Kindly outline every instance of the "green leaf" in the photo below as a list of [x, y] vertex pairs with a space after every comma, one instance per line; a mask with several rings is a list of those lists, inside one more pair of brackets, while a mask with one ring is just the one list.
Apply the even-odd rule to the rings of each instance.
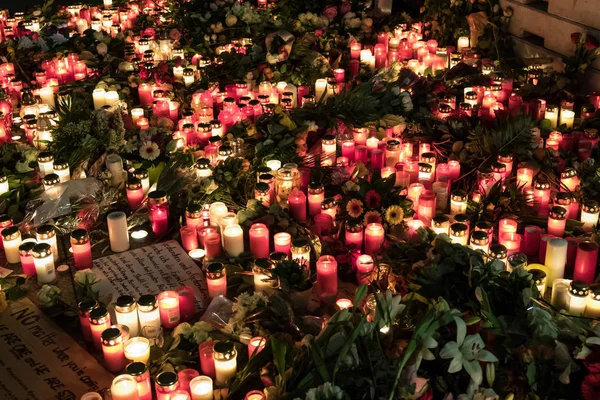
[[310, 349], [316, 369], [319, 374], [324, 382], [329, 382], [330, 378], [325, 362], [323, 353], [317, 342], [313, 339], [311, 339], [310, 344]]
[[486, 350], [480, 350], [477, 354], [476, 359], [483, 362], [490, 362], [488, 363], [494, 362], [498, 362], [498, 359], [490, 352]]
[[457, 328], [457, 341], [458, 347], [462, 345], [466, 335], [466, 325], [462, 318], [458, 317], [454, 317], [454, 320], [456, 324]]
[[343, 360], [346, 356], [352, 347], [352, 346], [358, 337], [362, 330], [363, 325], [366, 321], [366, 315], [363, 315], [360, 321], [356, 326], [340, 351], [340, 352], [336, 361], [334, 370], [333, 381], [334, 381], [340, 366]]
[[365, 283], [356, 288], [353, 304], [354, 307], [357, 308], [360, 306], [364, 298], [368, 292], [368, 287]]
[[280, 376], [284, 377], [285, 373], [286, 367], [285, 363], [287, 350], [287, 344], [280, 340], [275, 337], [271, 337], [271, 344], [273, 356], [274, 363]]

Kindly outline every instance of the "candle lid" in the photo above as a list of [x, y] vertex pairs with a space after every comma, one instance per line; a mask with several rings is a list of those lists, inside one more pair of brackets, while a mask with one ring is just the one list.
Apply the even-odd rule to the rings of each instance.
[[443, 103], [441, 104], [440, 104], [438, 109], [440, 113], [451, 113], [453, 110], [451, 106], [447, 104]]
[[207, 158], [200, 158], [196, 161], [195, 166], [198, 169], [209, 169], [210, 167], [210, 160]]
[[269, 268], [270, 270], [272, 266], [270, 261], [269, 258], [258, 258], [254, 261], [254, 265], [257, 267], [268, 270]]
[[51, 238], [55, 236], [56, 234], [55, 230], [53, 226], [48, 224], [44, 224], [44, 225], [39, 226], [37, 230], [37, 235], [39, 236], [39, 240], [46, 240]]
[[292, 242], [292, 247], [297, 248], [302, 248], [309, 247], [309, 242], [305, 239], [294, 239]]
[[567, 167], [561, 173], [561, 179], [565, 179], [578, 176], [577, 175], [577, 171], [573, 168]]
[[336, 202], [334, 198], [325, 198], [321, 203], [321, 209], [324, 210], [328, 210], [333, 208], [336, 206]]
[[546, 278], [546, 274], [543, 270], [537, 269], [531, 269], [530, 268], [529, 273], [531, 273], [533, 279], [536, 285], [541, 285]]
[[419, 162], [418, 165], [420, 173], [421, 172], [431, 172], [433, 168], [431, 164]]
[[475, 229], [477, 230], [481, 230], [487, 232], [491, 229], [493, 228], [493, 224], [491, 222], [485, 221], [478, 221], [475, 225]]
[[265, 193], [270, 191], [270, 187], [267, 183], [263, 182], [258, 182], [255, 187], [255, 189], [259, 192]]
[[596, 283], [592, 284], [591, 284], [589, 288], [590, 290], [590, 294], [593, 300], [600, 301], [600, 284]]
[[431, 152], [425, 152], [421, 154], [420, 159], [422, 162], [430, 164], [436, 161], [436, 157], [435, 153]]
[[16, 239], [20, 237], [20, 232], [18, 227], [16, 226], [11, 226], [2, 230], [1, 235], [2, 233], [2, 238], [5, 240], [11, 240]]
[[386, 149], [389, 151], [399, 150], [400, 146], [400, 141], [393, 139], [389, 140], [388, 140], [386, 144]]
[[90, 299], [86, 300], [84, 300], [78, 303], [78, 309], [80, 313], [83, 313], [90, 312], [94, 309], [98, 307], [99, 307], [99, 303], [96, 300]]
[[84, 244], [90, 241], [90, 238], [87, 230], [83, 229], [76, 229], [72, 231], [71, 236], [71, 242], [74, 244]]
[[142, 188], [142, 184], [140, 179], [135, 177], [131, 177], [127, 182], [126, 187], [127, 190], [138, 190]]
[[155, 307], [157, 302], [156, 296], [151, 294], [147, 294], [139, 297], [138, 302], [139, 306], [151, 307]]
[[478, 230], [478, 231], [474, 231], [471, 235], [471, 243], [477, 245], [487, 245], [489, 241], [489, 237], [486, 231]]
[[13, 224], [11, 217], [6, 214], [2, 214], [1, 216], [0, 214], [0, 228], [4, 228], [9, 226]]
[[52, 254], [52, 248], [50, 244], [46, 243], [37, 243], [32, 250], [33, 256], [37, 258], [41, 258], [46, 257]]
[[[8, 181], [8, 177], [2, 174], [0, 174], [0, 183], [4, 183]], [[0, 119], [1, 121], [1, 117]]]
[[450, 225], [450, 231], [452, 235], [457, 236], [466, 236], [468, 228], [469, 227], [465, 224], [457, 222]]
[[155, 380], [156, 384], [159, 386], [172, 386], [177, 384], [178, 382], [178, 378], [176, 373], [168, 371], [166, 371], [159, 374], [158, 374]]
[[585, 200], [582, 206], [582, 210], [586, 212], [594, 214], [594, 213], [598, 213], [600, 210], [600, 206], [598, 202], [594, 200]]
[[502, 259], [506, 258], [507, 254], [507, 250], [505, 246], [501, 244], [498, 243], [490, 245], [490, 249], [489, 254], [492, 258], [497, 259]]
[[219, 262], [214, 262], [216, 263], [212, 263], [208, 264], [207, 269], [207, 273], [206, 275], [208, 279], [218, 279], [224, 277], [226, 273], [226, 270], [224, 264]]
[[567, 210], [564, 207], [560, 206], [554, 206], [550, 209], [549, 213], [549, 217], [560, 220], [565, 219], [567, 214]]
[[598, 137], [598, 130], [594, 128], [586, 128], [588, 129], [584, 129], [584, 136], [589, 139], [597, 139]]
[[269, 259], [271, 262], [276, 264], [281, 262], [287, 259], [288, 258], [287, 253], [283, 252], [273, 252], [269, 254]]
[[346, 231], [354, 233], [361, 232], [363, 231], [363, 228], [362, 221], [354, 220], [349, 220], [346, 224]]
[[268, 173], [264, 173], [259, 175], [259, 181], [262, 182], [266, 183], [271, 181], [275, 178], [274, 177], [272, 174]]
[[42, 180], [43, 184], [47, 186], [54, 185], [60, 183], [60, 178], [57, 174], [53, 173], [51, 173], [44, 176], [44, 178]]
[[92, 323], [97, 324], [98, 324], [100, 320], [108, 316], [108, 310], [103, 306], [99, 306], [91, 310], [89, 316]]
[[466, 191], [459, 189], [452, 191], [451, 196], [451, 200], [454, 201], [459, 202], [463, 202], [467, 201], [467, 195]]
[[323, 192], [324, 192], [324, 188], [322, 184], [319, 182], [311, 182], [308, 187], [308, 189], [312, 192], [314, 192], [311, 194], [317, 194]]
[[218, 150], [218, 154], [222, 156], [228, 156], [232, 154], [233, 154], [233, 149], [231, 146], [227, 145], [221, 145]]
[[550, 182], [549, 182], [544, 178], [540, 178], [536, 180], [534, 185], [534, 189], [539, 190], [547, 190], [551, 188]]
[[502, 173], [506, 172], [506, 165], [503, 163], [498, 162], [494, 162], [491, 166], [493, 172], [498, 173]]
[[111, 328], [104, 330], [101, 335], [102, 343], [105, 345], [112, 346], [119, 343], [120, 342], [121, 332], [118, 328]]
[[202, 217], [203, 206], [199, 204], [194, 203], [187, 205], [186, 211], [185, 213], [186, 217], [195, 219], [198, 218]]
[[150, 205], [159, 205], [163, 204], [168, 203], [168, 196], [166, 191], [158, 190], [154, 191], [153, 191], [148, 194], [148, 200]]
[[588, 295], [590, 289], [589, 284], [583, 281], [575, 280], [573, 281], [572, 281], [570, 286], [569, 291], [572, 295], [580, 297], [584, 297]]
[[469, 216], [468, 218], [467, 214], [459, 213], [460, 214], [455, 214], [453, 218], [455, 223], [460, 223], [464, 224], [468, 226], [469, 220]]
[[21, 244], [18, 249], [19, 250], [19, 254], [22, 256], [32, 255], [32, 251], [35, 246], [37, 243], [34, 241], [28, 241]]
[[235, 345], [231, 342], [227, 342], [221, 341], [215, 344], [213, 348], [213, 352], [216, 358], [227, 360], [234, 358], [236, 355]]
[[449, 222], [449, 217], [443, 214], [439, 214], [432, 218], [432, 220], [433, 226], [439, 228], [444, 226], [442, 225], [444, 225]]
[[498, 162], [508, 163], [513, 161], [513, 156], [505, 151], [503, 151], [499, 153], [497, 158]]
[[118, 297], [115, 303], [115, 310], [123, 313], [130, 312], [134, 310], [135, 310], [136, 302], [134, 297], [129, 295], [123, 295]]
[[40, 152], [37, 159], [39, 163], [40, 162], [50, 162], [54, 160], [54, 156], [53, 153], [49, 152]]
[[137, 361], [131, 363], [126, 366], [125, 371], [128, 374], [134, 376], [138, 376], [142, 375], [147, 371], [147, 367], [145, 363]]

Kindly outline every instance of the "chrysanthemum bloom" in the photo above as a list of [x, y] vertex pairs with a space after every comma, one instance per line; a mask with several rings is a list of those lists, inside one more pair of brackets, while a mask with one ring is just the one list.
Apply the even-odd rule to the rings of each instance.
[[347, 203], [346, 207], [346, 211], [347, 211], [349, 216], [353, 218], [358, 218], [363, 212], [363, 205], [361, 201], [357, 199], [352, 199]]
[[380, 223], [382, 222], [382, 218], [379, 212], [377, 211], [369, 211], [365, 214], [364, 219], [364, 224], [365, 226], [369, 224], [370, 223]]
[[387, 222], [391, 225], [396, 225], [401, 223], [403, 219], [404, 214], [403, 210], [400, 206], [396, 205], [391, 205], [393, 206], [388, 207], [385, 214], [385, 218]]
[[140, 148], [140, 156], [145, 159], [148, 160], [153, 160], [157, 158], [160, 154], [160, 150], [157, 144], [153, 142], [149, 141], [145, 142], [144, 142]]

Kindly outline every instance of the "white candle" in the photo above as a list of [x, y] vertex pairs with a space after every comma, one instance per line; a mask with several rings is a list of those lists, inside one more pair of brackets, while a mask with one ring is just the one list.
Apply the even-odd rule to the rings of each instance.
[[562, 278], [564, 277], [564, 273], [567, 256], [568, 243], [565, 239], [559, 238], [550, 238], [547, 243], [545, 262], [545, 265], [548, 270], [547, 285], [551, 287], [555, 279]]
[[38, 283], [42, 284], [53, 283], [56, 279], [56, 274], [52, 252], [52, 249], [50, 245], [46, 243], [42, 243], [34, 246], [33, 250], [32, 250]]
[[591, 318], [600, 318], [600, 292], [597, 287], [592, 287], [592, 288], [588, 297], [584, 315]]
[[131, 116], [134, 124], [137, 123], [138, 120], [144, 116], [144, 112], [143, 108], [138, 108], [140, 107], [136, 108], [133, 108], [131, 111]]
[[9, 263], [16, 264], [20, 263], [19, 247], [22, 241], [21, 239], [21, 235], [17, 226], [12, 226], [2, 230], [2, 238], [6, 259]]
[[562, 109], [560, 115], [560, 125], [561, 125], [565, 124], [567, 129], [569, 129], [573, 127], [574, 120], [575, 116], [575, 113], [571, 110]]
[[107, 216], [109, 239], [112, 252], [122, 252], [127, 251], [130, 247], [126, 216], [124, 212], [112, 212]]
[[129, 329], [130, 337], [134, 337], [138, 336], [139, 332], [139, 323], [137, 309], [137, 303], [133, 297], [128, 295], [120, 296], [117, 299], [114, 307], [117, 323], [127, 326]]
[[138, 314], [140, 326], [142, 329], [142, 333], [144, 333], [144, 327], [151, 327], [160, 328], [161, 325], [160, 314], [157, 301], [156, 296], [152, 295], [142, 295], [138, 300]]
[[223, 232], [224, 242], [224, 248], [228, 255], [233, 257], [237, 257], [244, 252], [244, 246], [243, 231], [240, 225], [234, 224], [226, 227]]
[[42, 102], [48, 105], [52, 108], [54, 109], [55, 107], [54, 91], [52, 87], [48, 86], [44, 87], [39, 89], [39, 94], [42, 100]]
[[213, 400], [213, 382], [211, 378], [207, 376], [199, 376], [194, 378], [190, 382], [190, 389], [192, 400]]
[[551, 126], [552, 129], [556, 129], [557, 125], [558, 115], [558, 109], [554, 106], [551, 107], [549, 104], [545, 112], [545, 119], [549, 119]]
[[114, 91], [109, 91], [105, 93], [105, 105], [110, 106], [112, 106], [119, 101], [119, 97], [118, 92], [113, 90]]
[[470, 44], [470, 41], [468, 37], [464, 36], [460, 37], [459, 36], [457, 43], [457, 51], [460, 52], [465, 48], [469, 48]]
[[9, 190], [9, 188], [8, 177], [5, 176], [0, 174], [0, 195], [7, 193]]
[[210, 205], [209, 213], [210, 217], [210, 225], [217, 226], [220, 218], [225, 215], [228, 211], [227, 207], [224, 203], [220, 202], [215, 202]]
[[38, 243], [46, 243], [51, 246], [53, 255], [54, 261], [58, 261], [59, 257], [57, 242], [56, 231], [52, 225], [45, 224], [38, 227], [36, 234], [36, 239]]
[[110, 389], [113, 400], [139, 400], [137, 388], [137, 383], [132, 375], [118, 375], [113, 381]]
[[[269, 263], [268, 260], [262, 259], [257, 259], [252, 269], [255, 292], [268, 292], [275, 287], [275, 281], [271, 275], [268, 272]], [[265, 261], [267, 262], [261, 265], [261, 261]]]
[[213, 348], [213, 356], [215, 365], [216, 379], [218, 385], [223, 385], [237, 374], [237, 353], [232, 342], [217, 342]]
[[118, 187], [124, 181], [125, 177], [125, 172], [123, 169], [123, 163], [122, 159], [119, 155], [115, 154], [109, 154], [106, 158], [105, 162], [107, 169], [111, 172], [112, 176], [112, 183], [113, 187]]
[[124, 345], [124, 353], [126, 358], [132, 362], [141, 362], [147, 365], [150, 357], [150, 343], [148, 339], [143, 337], [136, 337], [126, 341]]
[[69, 164], [66, 162], [59, 162], [54, 164], [54, 173], [59, 177], [61, 184], [70, 180], [70, 171]]
[[315, 99], [318, 103], [323, 97], [323, 100], [326, 100], [327, 95], [326, 90], [327, 92], [327, 80], [325, 79], [317, 79], [315, 83]]
[[54, 162], [54, 157], [52, 153], [48, 152], [41, 152], [38, 156], [38, 165], [41, 178], [48, 174], [50, 174], [54, 172], [53, 166]]
[[93, 92], [93, 97], [94, 109], [96, 110], [100, 109], [105, 105], [106, 93], [105, 89], [101, 88], [95, 88]]
[[583, 315], [585, 311], [589, 293], [589, 286], [587, 283], [580, 281], [572, 281], [569, 289], [568, 296], [568, 310], [571, 315], [579, 316]]
[[272, 171], [276, 171], [280, 169], [282, 164], [280, 160], [270, 160], [266, 162], [266, 166], [269, 167]]

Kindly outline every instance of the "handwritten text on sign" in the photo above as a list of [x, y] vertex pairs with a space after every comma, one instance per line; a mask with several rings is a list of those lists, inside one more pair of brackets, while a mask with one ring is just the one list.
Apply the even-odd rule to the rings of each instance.
[[91, 391], [104, 392], [110, 387], [112, 376], [84, 349], [59, 327], [49, 319], [28, 299], [23, 299], [10, 303], [10, 308], [0, 315], [0, 372], [0, 398], [19, 400], [77, 400], [85, 393]]
[[181, 286], [191, 286], [194, 290], [196, 311], [204, 310], [210, 302], [202, 271], [186, 253], [176, 241], [169, 241], [101, 258], [94, 261], [94, 271], [99, 272], [98, 277], [103, 279], [98, 288], [102, 294], [112, 293], [115, 298], [121, 295], [129, 295], [137, 297], [147, 294], [158, 294], [163, 291], [176, 289]]

